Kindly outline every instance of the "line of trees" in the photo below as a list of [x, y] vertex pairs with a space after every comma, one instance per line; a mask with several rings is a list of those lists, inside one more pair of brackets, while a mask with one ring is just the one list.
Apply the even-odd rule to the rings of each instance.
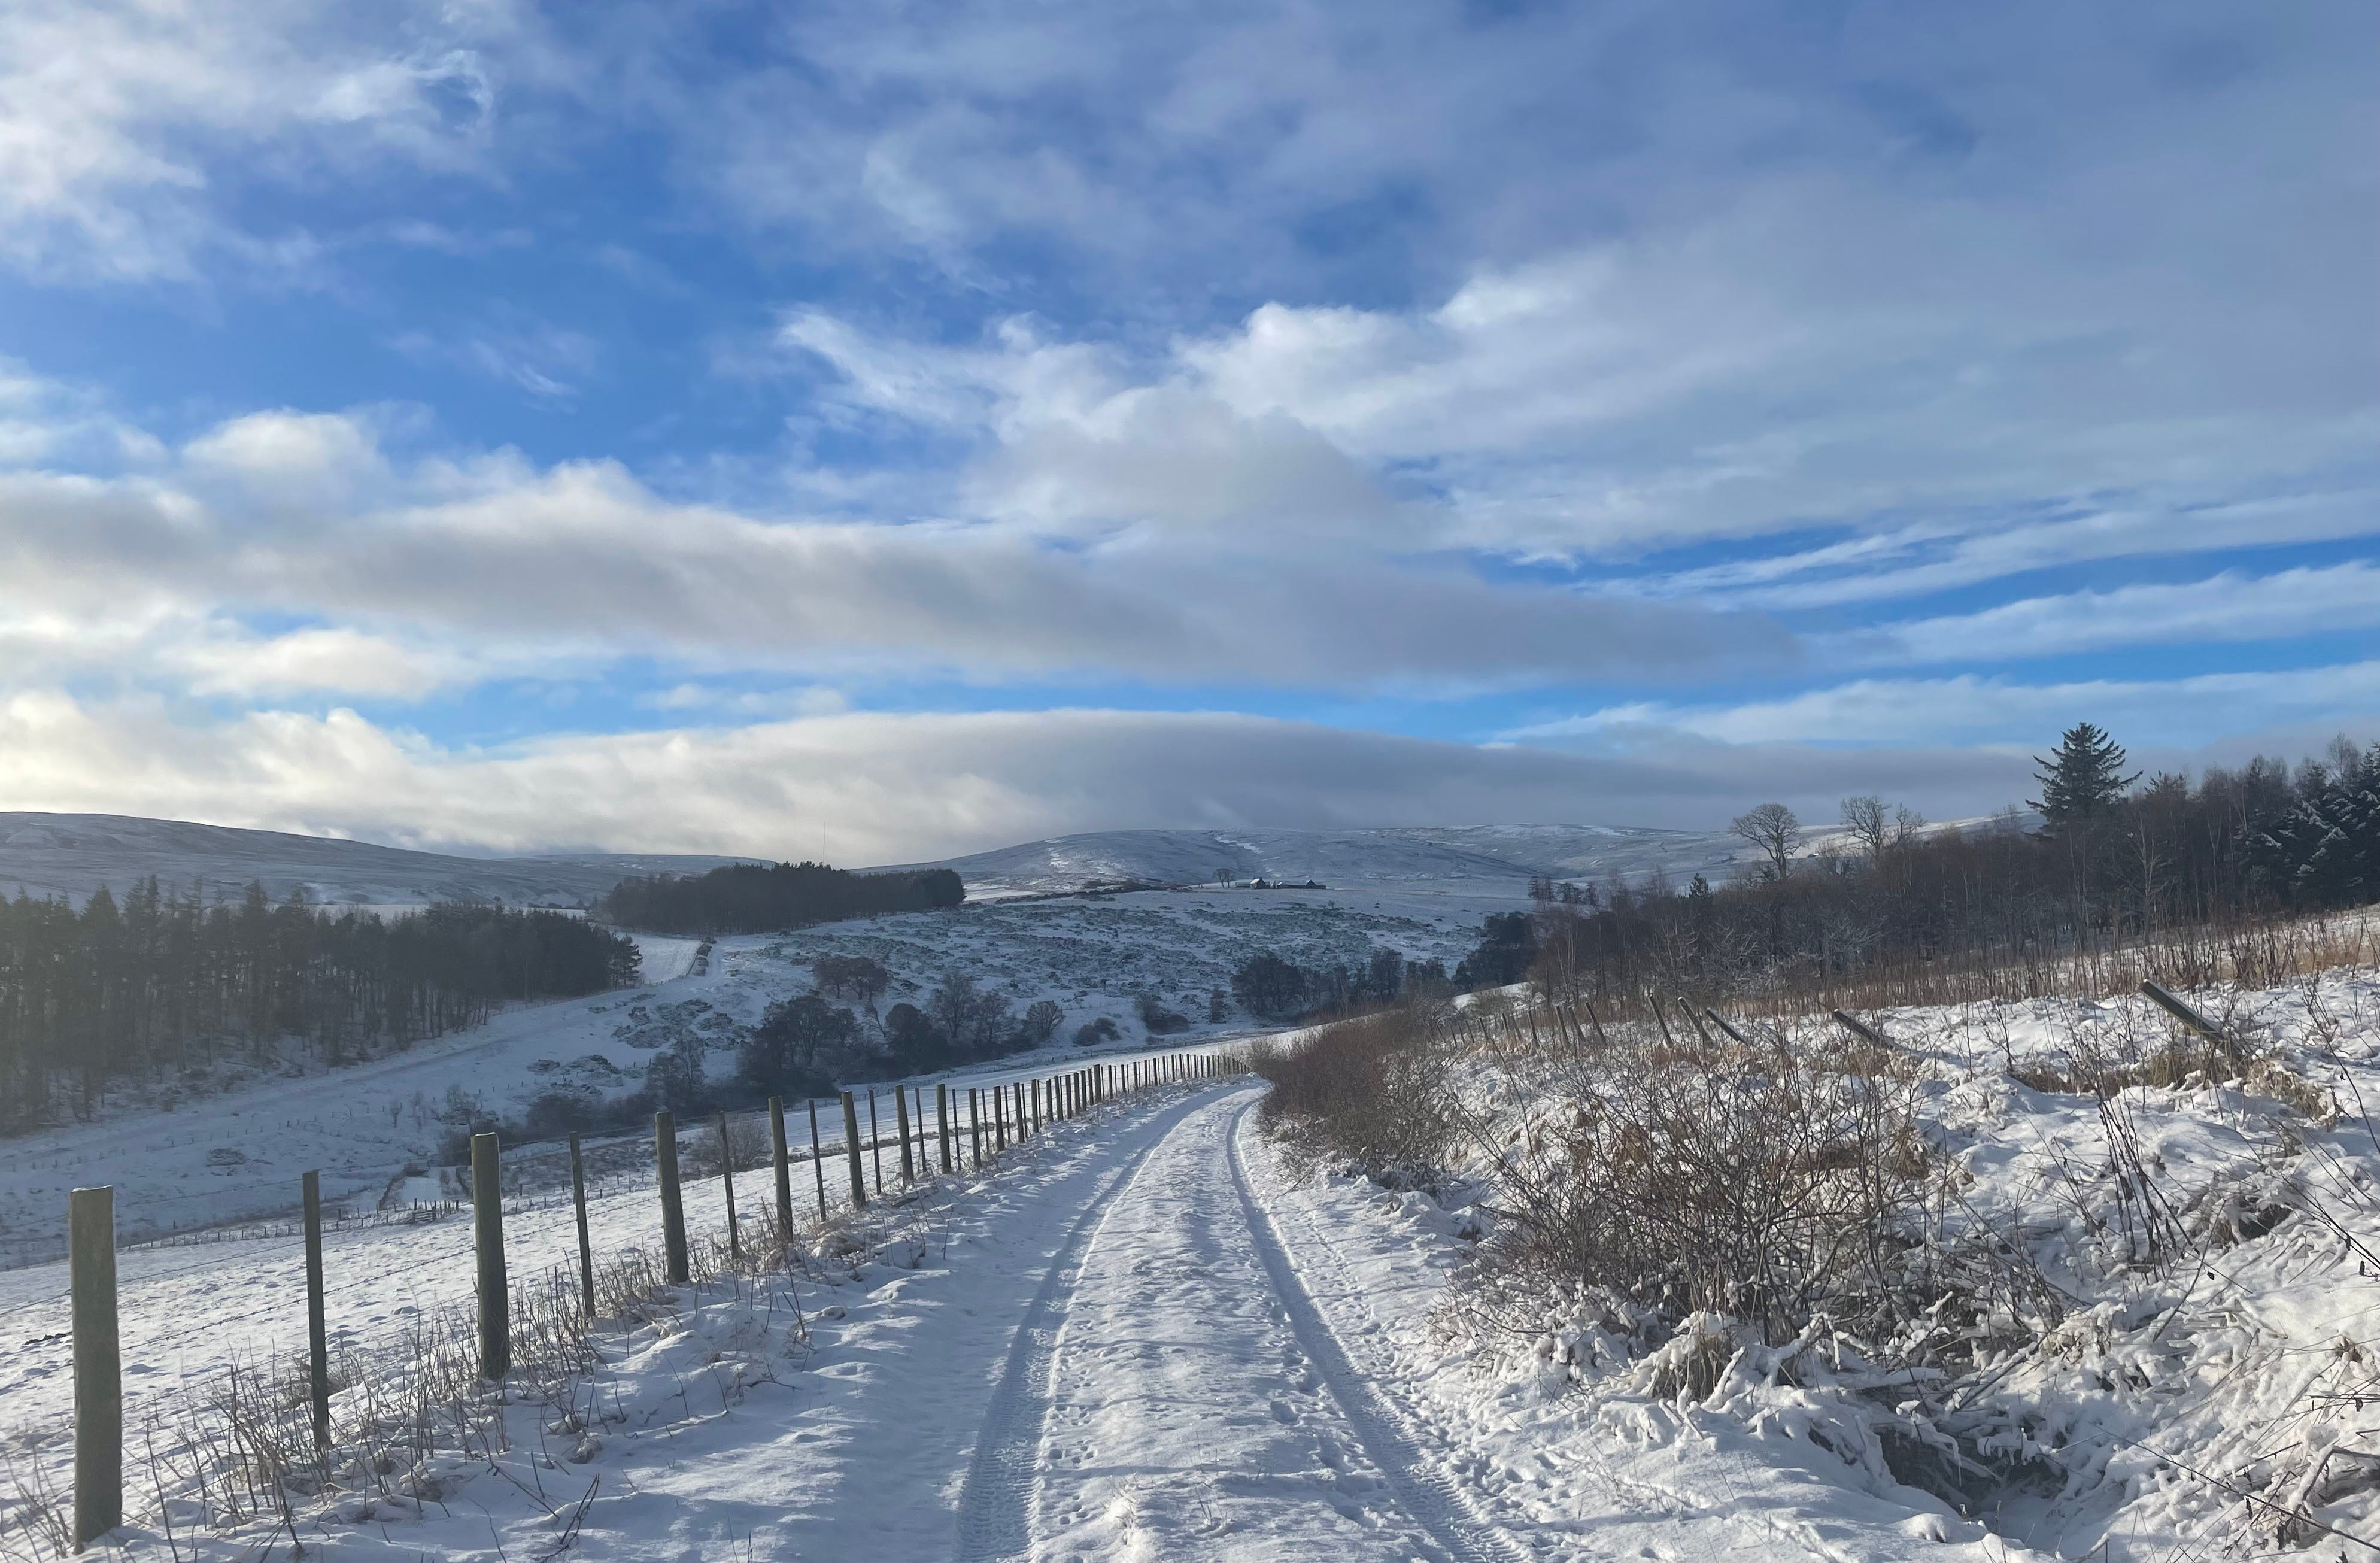
[[[1374, 949], [1362, 963], [1304, 966], [1270, 951], [1257, 952], [1236, 968], [1232, 980], [1232, 995], [1251, 1016], [1267, 1021], [1293, 1020], [1318, 1014], [1346, 1013], [1370, 1006], [1391, 1004], [1410, 990], [1442, 992], [1449, 987], [1450, 978], [1440, 961], [1414, 961], [1390, 949]], [[1526, 914], [1503, 915], [1526, 924]]]
[[2343, 739], [2295, 767], [2266, 757], [2191, 777], [2130, 771], [2122, 747], [2087, 721], [2067, 731], [2056, 751], [2039, 760], [2038, 828], [2011, 808], [1980, 829], [1927, 828], [1921, 817], [1870, 795], [1842, 800], [1840, 828], [1815, 853], [1799, 851], [1810, 834], [1783, 805], [1767, 805], [1735, 820], [1734, 828], [1760, 854], [1733, 882], [1715, 886], [1700, 874], [1682, 889], [1658, 873], [1637, 884], [1591, 887], [1582, 904], [1542, 909], [1517, 929], [1491, 919], [1481, 947], [1457, 974], [1463, 987], [1512, 979], [1514, 962], [1561, 987], [1718, 990], [1799, 978], [1823, 982], [1867, 970], [1917, 970], [1936, 963], [2017, 963], [2184, 930], [2380, 902], [2380, 743], [2362, 749]]
[[275, 906], [254, 883], [239, 903], [203, 903], [197, 890], [169, 894], [151, 877], [118, 900], [103, 887], [79, 910], [59, 898], [0, 903], [0, 1132], [18, 1131], [64, 1114], [89, 1114], [113, 1082], [154, 1082], [186, 1069], [235, 1061], [259, 1067], [310, 1060], [334, 1066], [480, 1023], [505, 1001], [580, 995], [638, 980], [638, 955], [634, 941], [565, 914], [444, 904], [385, 921], [367, 912], [325, 910], [299, 897]]
[[696, 876], [666, 875], [625, 878], [596, 905], [597, 916], [620, 926], [657, 932], [695, 935], [771, 932], [876, 914], [938, 909], [961, 904], [965, 892], [959, 875], [946, 868], [863, 875], [808, 861], [798, 864], [727, 866]]

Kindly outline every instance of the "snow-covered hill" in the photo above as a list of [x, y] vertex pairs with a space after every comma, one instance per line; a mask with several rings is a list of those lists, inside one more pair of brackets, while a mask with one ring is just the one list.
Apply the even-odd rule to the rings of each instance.
[[681, 855], [599, 854], [479, 858], [426, 853], [349, 840], [111, 815], [0, 812], [0, 894], [62, 895], [79, 903], [103, 883], [116, 894], [152, 875], [177, 892], [196, 882], [207, 899], [240, 896], [250, 882], [261, 880], [276, 902], [301, 888], [321, 903], [404, 906], [442, 900], [501, 900], [512, 904], [575, 906], [592, 902], [626, 875], [704, 870], [722, 864], [758, 859]]
[[[1519, 894], [1532, 876], [1600, 881], [1615, 874], [1634, 881], [1659, 868], [1681, 881], [1699, 870], [1718, 877], [1746, 854], [1745, 844], [1719, 830], [1703, 832], [1572, 825], [1307, 830], [1135, 830], [1059, 837], [905, 867], [948, 866], [959, 872], [974, 900], [1076, 891], [1099, 883], [1188, 885], [1254, 879], [1497, 896]], [[501, 900], [513, 904], [577, 906], [594, 901], [625, 875], [695, 871], [763, 857], [602, 854], [478, 857], [427, 853], [358, 841], [121, 816], [0, 812], [0, 894], [63, 895], [79, 903], [103, 883], [117, 894], [152, 874], [175, 891], [198, 883], [206, 897], [237, 896], [256, 880], [277, 901], [300, 889], [325, 904], [408, 905], [443, 899]]]
[[1068, 891], [1094, 883], [1127, 881], [1179, 885], [1231, 880], [1319, 881], [1332, 888], [1438, 886], [1478, 891], [1516, 891], [1532, 877], [1598, 881], [1615, 873], [1634, 881], [1658, 868], [1680, 879], [1698, 871], [1727, 870], [1747, 850], [1743, 842], [1725, 833], [1555, 824], [1330, 830], [1145, 830], [1087, 833], [1029, 842], [917, 866], [948, 866], [958, 872], [974, 898]]

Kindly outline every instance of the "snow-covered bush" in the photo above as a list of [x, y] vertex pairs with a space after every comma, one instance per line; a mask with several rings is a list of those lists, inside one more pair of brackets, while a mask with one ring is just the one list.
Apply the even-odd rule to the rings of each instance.
[[1261, 1110], [1263, 1125], [1293, 1147], [1312, 1156], [1354, 1164], [1378, 1181], [1398, 1187], [1436, 1187], [1443, 1181], [1454, 1138], [1456, 1104], [1448, 1076], [1455, 1039], [1445, 1016], [1423, 1005], [1409, 1005], [1330, 1026], [1292, 1047], [1259, 1041], [1249, 1049], [1252, 1067], [1273, 1084]]

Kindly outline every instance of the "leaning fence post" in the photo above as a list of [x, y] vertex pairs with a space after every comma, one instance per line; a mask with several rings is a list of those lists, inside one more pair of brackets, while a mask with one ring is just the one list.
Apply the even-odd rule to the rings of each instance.
[[883, 1193], [882, 1162], [880, 1128], [875, 1093], [872, 1087], [868, 1089], [868, 1140], [873, 1178], [876, 1193], [880, 1198]]
[[2240, 1050], [2232, 1038], [2212, 1021], [2193, 1007], [2154, 981], [2143, 980], [2141, 985], [2141, 992], [2191, 1028], [2222, 1046], [2226, 1051], [2237, 1057]]
[[112, 1186], [72, 1190], [69, 1196], [69, 1241], [75, 1429], [74, 1468], [75, 1544], [78, 1552], [119, 1524], [122, 1517], [122, 1408]]
[[307, 1170], [301, 1180], [308, 1301], [309, 1349], [309, 1386], [314, 1443], [318, 1450], [330, 1445], [330, 1424], [322, 1208], [319, 1170]]
[[893, 1091], [896, 1113], [896, 1128], [900, 1140], [901, 1178], [905, 1185], [914, 1181], [914, 1170], [910, 1141], [910, 1122], [906, 1090], [897, 1084]]
[[498, 1137], [493, 1132], [475, 1134], [471, 1141], [475, 1244], [477, 1249], [481, 1376], [498, 1382], [507, 1375], [511, 1363], [508, 1321], [509, 1293], [504, 1257], [501, 1204], [501, 1177]]
[[690, 1280], [690, 1268], [678, 1175], [678, 1160], [674, 1114], [666, 1110], [655, 1113], [656, 1155], [663, 1223], [666, 1274], [669, 1282], [682, 1284]]
[[847, 1090], [841, 1093], [844, 1126], [846, 1153], [854, 1209], [865, 1209], [868, 1203], [861, 1158], [856, 1099], [853, 1093]]
[[596, 1302], [587, 1208], [583, 1162], [579, 1133], [572, 1133], [568, 1139], [583, 1305], [586, 1317], [591, 1325], [596, 1314]]
[[812, 1157], [819, 1217], [821, 1223], [827, 1221], [827, 1205], [824, 1186], [822, 1152], [816, 1098], [808, 1101], [808, 1113], [812, 1142]]
[[733, 1157], [727, 1113], [722, 1109], [718, 1116], [717, 1129], [722, 1163], [722, 1173], [732, 1262], [740, 1262], [741, 1254], [735, 1198]]
[[783, 1100], [778, 1097], [771, 1097], [768, 1102], [770, 1113], [776, 1202], [775, 1211], [781, 1240], [790, 1247], [793, 1233], [791, 1210], [790, 1163]]

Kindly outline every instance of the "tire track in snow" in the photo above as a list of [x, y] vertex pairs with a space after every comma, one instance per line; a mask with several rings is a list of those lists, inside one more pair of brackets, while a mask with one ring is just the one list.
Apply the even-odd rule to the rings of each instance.
[[965, 1563], [986, 1563], [1026, 1557], [1031, 1546], [1030, 1510], [1038, 1479], [1059, 1331], [1091, 1242], [1123, 1193], [1154, 1152], [1187, 1117], [1213, 1103], [1213, 1095], [1203, 1091], [1160, 1115], [1092, 1196], [1051, 1258], [1049, 1269], [1017, 1329], [977, 1439], [959, 1504], [957, 1557]]
[[1341, 1342], [1295, 1274], [1275, 1223], [1252, 1189], [1239, 1150], [1239, 1134], [1254, 1100], [1237, 1111], [1223, 1139], [1227, 1163], [1255, 1247], [1297, 1340], [1320, 1373], [1325, 1385], [1371, 1460], [1388, 1477], [1404, 1509], [1459, 1563], [1518, 1563], [1529, 1555], [1508, 1535], [1477, 1515], [1451, 1471], [1426, 1457], [1399, 1417], [1354, 1366]]

